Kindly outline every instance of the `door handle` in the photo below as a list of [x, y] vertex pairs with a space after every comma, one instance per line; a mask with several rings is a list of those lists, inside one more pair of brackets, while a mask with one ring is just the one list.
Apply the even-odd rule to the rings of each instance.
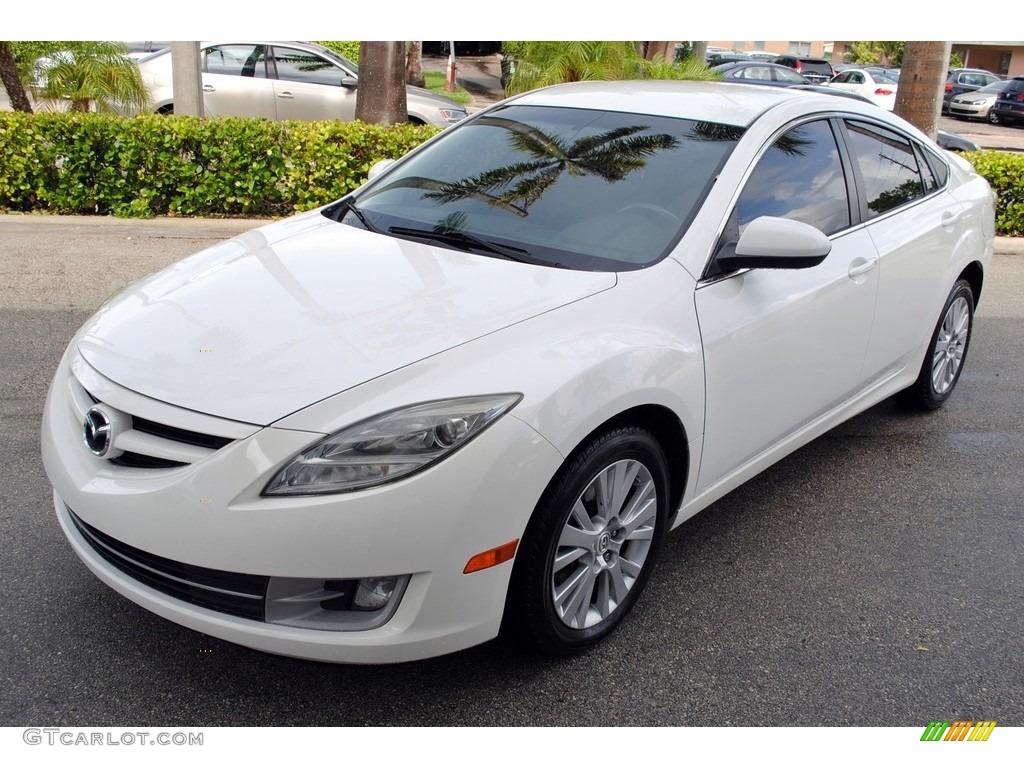
[[203, 85], [202, 89], [203, 91], [208, 93], [215, 92], [216, 90], [215, 86], [209, 85]]
[[960, 219], [962, 212], [960, 211], [947, 211], [942, 214], [941, 221], [941, 226], [948, 229], [953, 227], [953, 225]]
[[288, 91], [277, 92], [277, 95], [279, 98], [292, 99], [294, 98], [293, 92]]
[[848, 276], [852, 278], [858, 277], [869, 272], [876, 267], [878, 261], [878, 257], [872, 257], [868, 259], [857, 259], [848, 267]]

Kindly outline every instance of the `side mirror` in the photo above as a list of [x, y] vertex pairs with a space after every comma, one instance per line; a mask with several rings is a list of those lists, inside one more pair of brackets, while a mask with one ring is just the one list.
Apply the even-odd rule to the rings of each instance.
[[397, 161], [393, 159], [382, 159], [372, 165], [368, 172], [367, 181], [372, 180], [379, 176], [383, 173]]
[[814, 227], [799, 221], [774, 217], [762, 216], [747, 225], [734, 248], [728, 248], [715, 259], [719, 267], [724, 271], [746, 268], [785, 269], [802, 269], [817, 266], [830, 254], [831, 243], [826, 235]]
[[343, 76], [340, 81], [339, 86], [350, 89], [356, 89], [358, 85], [358, 79], [354, 77], [350, 76]]

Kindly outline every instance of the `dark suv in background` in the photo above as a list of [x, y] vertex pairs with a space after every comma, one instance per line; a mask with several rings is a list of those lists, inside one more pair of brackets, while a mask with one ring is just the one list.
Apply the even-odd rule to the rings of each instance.
[[792, 68], [812, 83], [826, 83], [836, 74], [828, 60], [819, 58], [788, 55], [782, 55], [773, 59], [773, 63], [780, 64]]
[[943, 96], [943, 101], [941, 110], [943, 114], [948, 114], [950, 102], [955, 96], [977, 90], [1002, 78], [986, 70], [970, 68], [953, 68], [948, 71]]
[[994, 106], [993, 111], [1004, 124], [1019, 124], [1024, 122], [1024, 76], [1017, 76], [1009, 80], [1005, 88], [998, 93]]

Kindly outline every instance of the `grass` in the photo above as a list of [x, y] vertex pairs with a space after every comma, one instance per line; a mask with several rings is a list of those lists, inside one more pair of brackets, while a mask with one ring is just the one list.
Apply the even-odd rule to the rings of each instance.
[[470, 94], [462, 88], [457, 86], [455, 92], [450, 92], [444, 89], [446, 78], [445, 73], [433, 71], [424, 71], [425, 87], [429, 90], [443, 96], [449, 97], [457, 102], [464, 104], [468, 104], [472, 103], [472, 98]]

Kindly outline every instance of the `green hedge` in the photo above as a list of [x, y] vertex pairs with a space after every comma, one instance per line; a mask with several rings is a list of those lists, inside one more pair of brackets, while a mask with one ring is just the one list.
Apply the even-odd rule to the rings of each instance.
[[[386, 127], [355, 122], [275, 122], [242, 118], [197, 119], [184, 116], [149, 116], [126, 118], [89, 114], [0, 112], [0, 211], [44, 211], [61, 214], [109, 214], [126, 217], [177, 216], [280, 216], [314, 208], [341, 196], [362, 184], [372, 163], [385, 157], [397, 158], [435, 134], [437, 128], [408, 125]], [[997, 192], [996, 230], [1000, 235], [1024, 236], [1024, 155], [986, 150], [965, 154]]]
[[389, 127], [352, 122], [271, 122], [259, 119], [221, 118], [204, 120], [183, 116], [151, 116], [124, 118], [88, 114], [44, 113], [33, 115], [0, 112], [0, 211], [46, 211], [59, 214], [110, 214], [123, 217], [180, 216], [280, 216], [317, 207], [345, 194], [364, 182], [369, 168], [380, 158], [397, 158], [438, 132], [437, 128], [404, 124]]
[[978, 173], [987, 179], [998, 196], [996, 211], [996, 230], [998, 234], [1009, 236], [1024, 236], [1024, 154], [984, 150], [975, 152], [966, 153], [965, 157], [972, 162]]

